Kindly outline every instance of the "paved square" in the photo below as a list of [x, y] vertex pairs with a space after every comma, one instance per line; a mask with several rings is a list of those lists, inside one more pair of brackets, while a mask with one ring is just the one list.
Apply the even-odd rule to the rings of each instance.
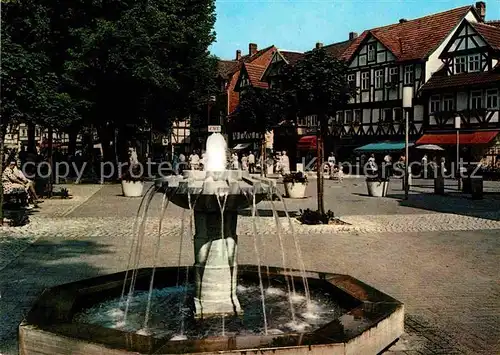
[[[299, 239], [306, 269], [350, 274], [404, 302], [406, 310], [406, 334], [388, 350], [387, 354], [500, 354], [500, 199], [497, 194], [487, 193], [484, 200], [474, 201], [456, 193], [451, 181], [447, 189], [448, 196], [432, 196], [429, 181], [416, 181], [408, 201], [402, 200], [400, 181], [393, 182], [388, 198], [367, 198], [363, 179], [346, 179], [342, 184], [326, 181], [326, 207], [352, 225], [346, 227], [324, 226], [302, 226], [295, 222], [289, 225], [285, 217], [279, 218], [287, 234], [285, 245], [288, 267], [298, 267], [297, 255], [289, 232], [292, 227]], [[74, 200], [48, 201], [31, 217], [32, 223], [26, 227], [0, 229], [0, 354], [17, 354], [16, 328], [23, 316], [44, 288], [63, 283], [125, 269], [132, 235], [132, 229], [140, 199], [122, 198], [120, 185], [76, 185], [68, 187], [75, 196]], [[180, 231], [189, 216], [180, 209], [170, 205], [162, 233], [161, 265], [178, 265], [179, 243], [182, 243], [181, 263], [192, 264], [192, 242], [185, 237], [181, 242]], [[265, 239], [260, 257], [265, 264], [281, 266], [281, 255], [274, 231], [271, 202], [260, 204], [259, 231]], [[239, 263], [256, 263], [249, 211], [241, 211], [239, 227]], [[151, 263], [158, 224], [160, 196], [156, 196], [152, 202], [141, 266], [147, 266]], [[288, 210], [293, 214], [300, 208], [315, 208], [315, 198], [296, 201], [286, 200]], [[500, 184], [486, 184], [487, 192], [499, 191]], [[315, 183], [312, 179], [307, 191], [309, 196], [315, 196]], [[283, 217], [285, 210], [275, 202]]]

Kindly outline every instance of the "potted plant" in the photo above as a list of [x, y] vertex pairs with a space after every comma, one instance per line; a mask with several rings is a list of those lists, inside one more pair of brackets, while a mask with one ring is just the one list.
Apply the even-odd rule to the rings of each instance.
[[285, 189], [286, 197], [291, 198], [305, 198], [305, 193], [306, 187], [308, 182], [307, 177], [304, 173], [300, 172], [295, 172], [297, 173], [292, 173], [284, 175], [283, 180], [284, 185]]
[[144, 180], [142, 174], [142, 170], [140, 165], [135, 165], [126, 170], [124, 174], [122, 174], [121, 178], [122, 192], [125, 197], [141, 197], [143, 194], [144, 184]]
[[385, 197], [387, 194], [389, 183], [389, 178], [387, 177], [382, 176], [381, 174], [378, 174], [374, 176], [367, 176], [366, 181], [367, 188], [369, 197], [370, 196], [377, 197]]

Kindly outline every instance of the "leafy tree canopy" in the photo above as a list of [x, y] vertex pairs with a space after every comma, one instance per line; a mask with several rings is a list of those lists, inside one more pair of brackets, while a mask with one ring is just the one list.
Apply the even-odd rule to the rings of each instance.
[[287, 114], [290, 107], [287, 95], [283, 91], [276, 89], [258, 89], [252, 87], [245, 90], [244, 94], [240, 94], [240, 100], [234, 120], [235, 125], [241, 126], [249, 130], [264, 133], [272, 130], [278, 124], [287, 118]]
[[303, 59], [292, 66], [287, 65], [283, 67], [282, 76], [284, 90], [292, 93], [296, 100], [297, 109], [299, 115], [319, 114], [324, 120], [329, 115], [333, 115], [337, 110], [347, 103], [353, 93], [347, 82], [347, 71], [348, 67], [346, 63], [331, 56], [324, 49], [320, 48], [307, 53]]

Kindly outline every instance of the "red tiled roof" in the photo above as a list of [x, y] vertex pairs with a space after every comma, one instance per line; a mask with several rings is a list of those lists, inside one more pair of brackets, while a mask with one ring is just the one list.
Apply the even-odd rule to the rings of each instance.
[[437, 89], [457, 87], [464, 86], [469, 86], [482, 85], [496, 82], [500, 82], [500, 72], [496, 71], [489, 71], [483, 72], [466, 73], [447, 76], [433, 75], [428, 82], [424, 84], [420, 90], [425, 91]]
[[500, 27], [500, 20], [492, 20], [490, 21], [486, 21], [485, 23], [491, 26], [498, 27]]
[[364, 39], [371, 35], [377, 39], [393, 53], [398, 61], [421, 59], [425, 58], [434, 50], [473, 7], [471, 6], [464, 6], [458, 8], [408, 21], [376, 28], [364, 31], [347, 49], [342, 56], [345, 60], [350, 60], [357, 49]]
[[335, 58], [340, 59], [343, 55], [344, 53], [350, 46], [354, 41], [355, 40], [349, 40], [345, 41], [331, 44], [323, 47], [323, 48], [327, 53]]
[[235, 60], [219, 60], [218, 62], [218, 66], [217, 71], [218, 69], [218, 74], [223, 77], [227, 77], [231, 74], [237, 71], [239, 67], [239, 62]]
[[500, 27], [496, 27], [488, 24], [480, 23], [471, 23], [471, 24], [475, 29], [487, 42], [492, 48], [496, 49], [500, 49]]
[[255, 87], [267, 89], [269, 85], [265, 82], [260, 81], [260, 80], [266, 69], [266, 68], [267, 67], [258, 65], [247, 63], [244, 64], [244, 65], [250, 81], [251, 85]]
[[289, 51], [285, 51], [279, 50], [280, 53], [290, 65], [293, 65], [304, 57], [304, 53], [295, 52]]

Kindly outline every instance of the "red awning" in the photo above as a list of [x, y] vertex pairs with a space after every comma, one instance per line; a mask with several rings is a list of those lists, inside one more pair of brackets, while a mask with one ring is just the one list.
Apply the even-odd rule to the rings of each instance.
[[317, 148], [317, 137], [315, 136], [304, 136], [299, 139], [297, 146], [297, 150], [316, 150]]
[[[490, 142], [498, 135], [499, 131], [485, 131], [481, 132], [459, 133], [459, 144], [486, 144]], [[417, 145], [424, 144], [451, 145], [456, 144], [456, 133], [445, 133], [443, 134], [426, 134], [421, 137], [416, 143]]]

